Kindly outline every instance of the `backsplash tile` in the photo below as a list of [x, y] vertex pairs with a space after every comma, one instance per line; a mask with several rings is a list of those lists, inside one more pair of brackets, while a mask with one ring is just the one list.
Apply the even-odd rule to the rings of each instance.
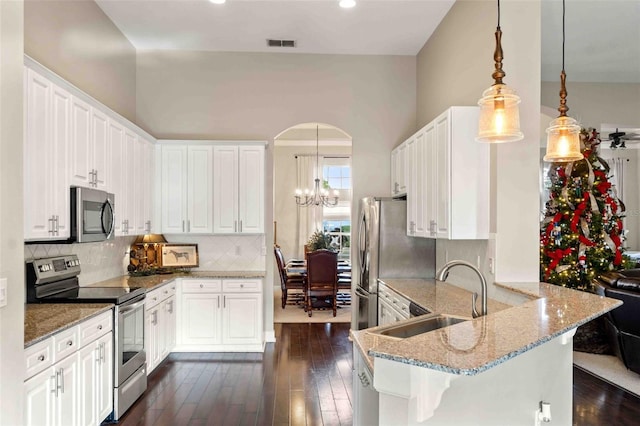
[[165, 237], [169, 243], [183, 243], [198, 244], [199, 260], [199, 267], [192, 270], [219, 271], [265, 271], [265, 257], [262, 253], [265, 246], [265, 235], [225, 235], [205, 236], [201, 235], [165, 234]]
[[[129, 249], [136, 237], [116, 237], [113, 241], [103, 242], [75, 244], [29, 244], [24, 246], [25, 260], [69, 254], [76, 254], [80, 260], [82, 272], [79, 277], [80, 285], [84, 286], [126, 274], [129, 263]], [[164, 235], [169, 243], [193, 243], [198, 244], [200, 267], [192, 270], [221, 271], [265, 271], [265, 257], [262, 253], [265, 239], [263, 235], [221, 236]]]

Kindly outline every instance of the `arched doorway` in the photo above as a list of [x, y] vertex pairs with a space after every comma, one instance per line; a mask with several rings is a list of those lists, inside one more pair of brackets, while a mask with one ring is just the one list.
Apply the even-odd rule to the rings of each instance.
[[[286, 258], [302, 258], [304, 254], [304, 245], [315, 230], [320, 230], [329, 234], [334, 247], [339, 250], [339, 258], [350, 259], [352, 183], [351, 166], [351, 136], [339, 128], [328, 124], [312, 122], [299, 124], [286, 129], [274, 138], [273, 163], [273, 196], [274, 244], [278, 244]], [[295, 200], [296, 189], [313, 191], [314, 178], [319, 176], [323, 187], [338, 191], [339, 201], [336, 207], [298, 207]], [[274, 298], [279, 300], [280, 290], [280, 280], [275, 267], [274, 272]], [[293, 323], [310, 321], [301, 309], [298, 317], [292, 319]], [[284, 322], [277, 319], [280, 307], [279, 302], [274, 304], [274, 322]], [[317, 314], [311, 321], [318, 322], [321, 318]]]

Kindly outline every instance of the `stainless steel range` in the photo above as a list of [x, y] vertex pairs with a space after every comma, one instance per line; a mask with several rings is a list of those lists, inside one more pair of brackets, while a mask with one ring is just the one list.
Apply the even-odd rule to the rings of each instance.
[[146, 359], [144, 344], [144, 307], [146, 290], [142, 288], [102, 287], [79, 287], [78, 276], [81, 272], [79, 260], [75, 254], [27, 261], [26, 265], [27, 303], [111, 303], [115, 304], [113, 328], [114, 332], [114, 406], [110, 420], [118, 420], [147, 388]]

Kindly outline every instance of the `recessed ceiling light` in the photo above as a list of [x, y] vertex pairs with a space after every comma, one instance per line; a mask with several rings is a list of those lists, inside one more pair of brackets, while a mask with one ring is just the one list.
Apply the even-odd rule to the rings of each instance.
[[208, 0], [212, 3], [217, 4], [223, 4], [227, 1], [225, 0]]
[[351, 8], [355, 6], [356, 5], [356, 1], [354, 0], [340, 0], [339, 2], [339, 6], [343, 8]]

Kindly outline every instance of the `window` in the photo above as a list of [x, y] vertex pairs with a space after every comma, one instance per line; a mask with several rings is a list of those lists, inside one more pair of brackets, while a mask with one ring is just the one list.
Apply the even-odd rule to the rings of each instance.
[[322, 224], [324, 232], [331, 236], [331, 245], [339, 250], [339, 259], [350, 259], [351, 215], [351, 191], [352, 187], [351, 172], [351, 163], [350, 158], [325, 157], [323, 161], [323, 168], [322, 172], [323, 180], [323, 187], [339, 191], [339, 202], [337, 206], [323, 208], [323, 217]]

